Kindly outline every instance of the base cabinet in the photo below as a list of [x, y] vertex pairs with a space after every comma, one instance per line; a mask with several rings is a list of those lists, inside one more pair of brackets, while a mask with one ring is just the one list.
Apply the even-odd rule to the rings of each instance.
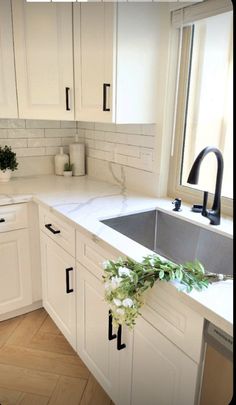
[[76, 311], [75, 288], [75, 259], [41, 231], [42, 270], [42, 275], [43, 305], [56, 324], [72, 346], [74, 349], [76, 346]]
[[31, 278], [30, 255], [28, 233], [26, 229], [22, 230], [18, 230], [0, 233], [0, 315], [10, 312], [31, 304], [32, 302], [32, 283]]
[[[77, 350], [79, 355], [110, 397], [111, 397], [115, 404], [120, 404], [124, 405], [129, 404], [129, 393], [124, 386], [121, 394], [121, 376], [128, 381], [130, 377], [129, 367], [127, 353], [126, 349], [119, 351], [117, 348], [117, 339], [109, 340], [108, 336], [109, 330], [109, 320], [108, 307], [104, 300], [104, 287], [101, 282], [84, 267], [78, 264], [77, 269]], [[127, 339], [123, 336], [125, 338], [127, 347], [130, 345]]]
[[172, 343], [157, 330], [142, 318], [140, 316], [134, 329], [133, 342], [132, 382], [131, 387], [131, 405], [158, 405], [193, 405], [195, 402], [195, 395], [198, 370], [198, 365]]

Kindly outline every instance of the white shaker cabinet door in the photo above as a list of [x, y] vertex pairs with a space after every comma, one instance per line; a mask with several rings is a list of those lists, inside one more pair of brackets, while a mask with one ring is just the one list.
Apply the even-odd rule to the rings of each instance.
[[16, 71], [18, 93], [19, 113], [19, 118], [40, 119], [74, 120], [73, 92], [73, 60], [72, 37], [72, 5], [68, 3], [50, 3], [36, 2], [28, 3], [23, 0], [12, 0], [13, 14], [13, 20], [15, 51]]
[[67, 339], [74, 349], [76, 345], [76, 306], [75, 295], [75, 267], [74, 258], [67, 253], [67, 252], [48, 237], [41, 232], [42, 271], [42, 279], [43, 305], [58, 327]]
[[112, 118], [114, 114], [113, 96], [115, 93], [113, 75], [115, 75], [115, 66], [114, 57], [116, 49], [115, 44], [115, 22], [116, 8], [113, 3], [75, 3], [74, 6], [74, 46], [75, 68], [75, 97], [76, 119], [85, 121], [108, 122], [112, 122]]
[[0, 233], [0, 314], [4, 314], [31, 304], [32, 302], [32, 283], [31, 279], [30, 256], [29, 247], [28, 230], [17, 230], [9, 232]]
[[172, 343], [157, 330], [142, 318], [140, 316], [134, 329], [133, 352], [133, 360], [132, 389], [131, 387], [132, 396], [131, 405], [158, 405], [194, 405], [195, 401], [195, 395], [198, 371], [198, 365]]
[[11, 4], [10, 0], [0, 0], [0, 118], [17, 118], [18, 114], [17, 109], [16, 88], [15, 77], [15, 67], [14, 61], [13, 40], [12, 29], [11, 8]]
[[130, 350], [131, 337], [127, 330], [122, 330], [121, 343], [127, 345], [123, 349], [117, 350], [117, 337], [114, 336], [112, 340], [108, 340], [115, 334], [110, 322], [110, 333], [109, 330], [109, 317], [108, 306], [104, 299], [104, 284], [92, 274], [86, 268], [79, 264], [77, 267], [77, 350], [79, 355], [92, 373], [116, 405], [129, 405], [129, 391], [131, 372], [131, 348]]

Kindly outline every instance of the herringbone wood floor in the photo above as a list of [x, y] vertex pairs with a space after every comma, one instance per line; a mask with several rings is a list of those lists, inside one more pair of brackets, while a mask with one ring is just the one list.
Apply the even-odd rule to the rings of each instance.
[[29, 313], [6, 321], [0, 322], [0, 405], [96, 405], [112, 405], [111, 401], [107, 395], [66, 340], [44, 309], [40, 309]]

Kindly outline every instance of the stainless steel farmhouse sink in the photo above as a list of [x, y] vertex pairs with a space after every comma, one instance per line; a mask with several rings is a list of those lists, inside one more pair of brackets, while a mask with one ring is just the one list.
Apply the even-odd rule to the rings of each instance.
[[233, 241], [232, 239], [217, 233], [206, 229], [158, 210], [153, 210], [145, 212], [138, 213], [102, 220], [101, 222], [142, 245], [151, 250], [177, 263], [181, 263], [198, 259], [204, 266], [206, 271], [224, 274], [233, 274]]

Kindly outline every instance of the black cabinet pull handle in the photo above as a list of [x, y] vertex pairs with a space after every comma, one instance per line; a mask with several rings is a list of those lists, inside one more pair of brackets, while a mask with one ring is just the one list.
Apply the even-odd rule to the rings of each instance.
[[0, 218], [0, 223], [6, 222], [5, 221], [5, 219], [4, 218]]
[[105, 83], [103, 85], [103, 111], [110, 111], [110, 108], [107, 108], [107, 88], [111, 86], [109, 85], [111, 84]]
[[116, 334], [113, 333], [112, 328], [112, 314], [110, 310], [109, 309], [108, 324], [108, 339], [109, 341], [114, 339], [116, 338]]
[[62, 231], [59, 230], [56, 230], [52, 228], [52, 224], [45, 224], [45, 228], [46, 228], [51, 232], [54, 234], [58, 234]]
[[71, 266], [70, 268], [66, 268], [66, 292], [67, 294], [72, 292], [74, 291], [71, 287], [70, 289], [69, 283], [70, 285], [69, 280], [69, 272], [74, 270], [73, 269]]
[[122, 343], [121, 344], [122, 336], [122, 327], [123, 326], [119, 325], [117, 335], [117, 350], [121, 350], [125, 348], [126, 346], [126, 344]]
[[69, 97], [70, 88], [68, 87], [65, 88], [66, 98], [66, 111], [70, 111], [71, 110], [70, 106]]

